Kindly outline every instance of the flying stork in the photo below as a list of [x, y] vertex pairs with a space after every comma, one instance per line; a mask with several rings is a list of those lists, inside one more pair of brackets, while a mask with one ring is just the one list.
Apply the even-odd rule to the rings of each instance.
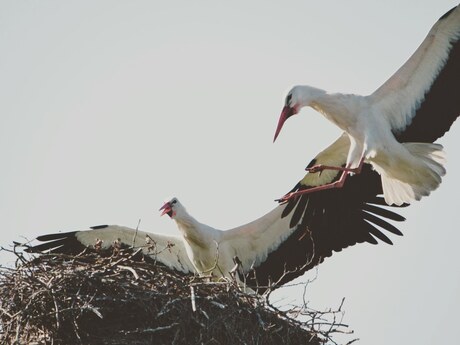
[[[259, 293], [264, 292], [269, 286], [273, 289], [299, 276], [336, 252], [357, 243], [368, 242], [376, 245], [378, 240], [393, 244], [384, 232], [403, 235], [391, 222], [401, 222], [405, 218], [390, 210], [379, 195], [382, 191], [380, 177], [366, 165], [361, 174], [350, 177], [343, 189], [327, 190], [312, 194], [307, 194], [290, 202], [282, 203], [263, 216], [247, 224], [223, 231], [200, 222], [190, 215], [177, 198], [173, 198], [160, 207], [161, 215], [167, 214], [176, 222], [182, 236], [177, 237], [145, 232], [114, 225], [92, 226], [91, 230], [57, 233], [36, 237], [42, 243], [27, 247], [29, 252], [78, 253], [88, 247], [94, 249], [108, 249], [116, 242], [117, 246], [140, 248], [146, 256], [171, 268], [184, 273], [196, 273], [217, 278], [228, 277], [238, 268], [237, 279]], [[336, 163], [342, 156], [342, 149], [350, 140], [344, 135], [314, 159], [319, 164]], [[330, 182], [338, 172], [308, 173], [296, 187], [307, 188]]]
[[419, 47], [401, 68], [373, 93], [367, 96], [362, 96], [351, 94], [331, 93], [309, 86], [294, 86], [287, 95], [274, 137], [275, 141], [287, 119], [300, 111], [302, 107], [310, 106], [347, 133], [350, 142], [342, 165], [323, 164], [319, 162], [306, 168], [313, 173], [326, 169], [341, 171], [340, 177], [329, 183], [311, 188], [293, 191], [281, 199], [285, 201], [303, 194], [335, 188], [342, 188], [348, 175], [361, 172], [364, 162], [369, 163], [381, 176], [385, 201], [390, 205], [400, 205], [411, 202], [427, 195], [438, 187], [445, 172], [445, 159], [442, 145], [433, 142], [447, 131], [460, 113], [460, 6], [457, 6], [442, 16], [435, 24]]

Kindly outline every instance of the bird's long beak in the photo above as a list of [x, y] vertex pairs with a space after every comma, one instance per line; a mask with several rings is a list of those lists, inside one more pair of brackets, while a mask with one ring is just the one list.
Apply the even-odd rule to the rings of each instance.
[[165, 214], [168, 214], [171, 218], [172, 214], [172, 208], [170, 203], [168, 202], [167, 202], [158, 210], [163, 212], [159, 215], [162, 216]]
[[295, 114], [295, 109], [290, 107], [286, 105], [283, 109], [280, 116], [277, 128], [275, 134], [273, 142], [275, 142], [286, 120], [291, 116]]

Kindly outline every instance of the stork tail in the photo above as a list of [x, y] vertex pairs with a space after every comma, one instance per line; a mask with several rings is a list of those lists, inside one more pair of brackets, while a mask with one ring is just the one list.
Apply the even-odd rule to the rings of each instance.
[[421, 197], [428, 195], [440, 185], [442, 178], [446, 172], [444, 165], [446, 160], [442, 145], [438, 144], [424, 143], [404, 143], [403, 145], [407, 150], [409, 154], [398, 157], [392, 157], [389, 164], [384, 166], [381, 161], [377, 163], [373, 161], [373, 166], [380, 174], [382, 178], [382, 186], [386, 203], [390, 205], [394, 204], [399, 205], [421, 199]]

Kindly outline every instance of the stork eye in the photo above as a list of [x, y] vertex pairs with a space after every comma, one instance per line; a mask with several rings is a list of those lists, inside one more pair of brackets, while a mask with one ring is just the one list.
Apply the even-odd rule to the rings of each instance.
[[171, 204], [176, 204], [177, 203], [177, 199], [175, 199], [171, 201]]
[[286, 100], [286, 105], [289, 105], [292, 98], [292, 94], [288, 94], [290, 95], [287, 95]]

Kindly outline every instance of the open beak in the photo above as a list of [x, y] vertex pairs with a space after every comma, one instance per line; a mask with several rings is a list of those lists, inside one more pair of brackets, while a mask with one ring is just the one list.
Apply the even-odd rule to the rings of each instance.
[[277, 128], [275, 134], [273, 142], [275, 142], [285, 122], [288, 118], [296, 113], [294, 108], [292, 108], [286, 105], [283, 109], [280, 116]]
[[162, 216], [165, 214], [168, 214], [169, 217], [172, 217], [173, 213], [171, 205], [169, 202], [167, 202], [158, 210], [163, 212], [159, 215]]

